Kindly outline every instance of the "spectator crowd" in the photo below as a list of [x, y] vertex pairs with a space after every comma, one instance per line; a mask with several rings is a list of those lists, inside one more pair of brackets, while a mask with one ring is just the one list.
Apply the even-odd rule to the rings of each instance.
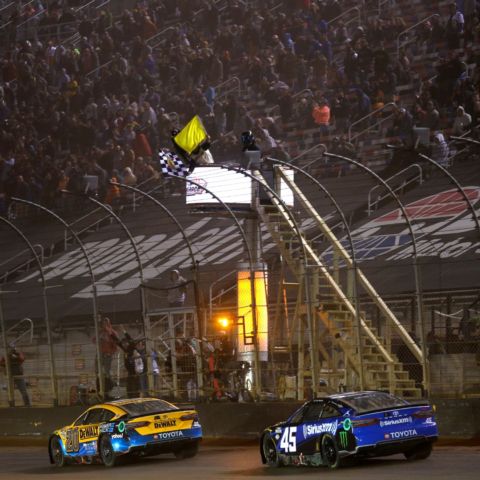
[[[321, 141], [354, 154], [353, 147], [344, 141], [350, 125], [391, 102], [395, 104], [395, 117], [388, 134], [409, 147], [415, 142], [413, 126], [428, 128], [432, 137], [432, 155], [445, 162], [447, 134], [461, 135], [478, 124], [480, 108], [480, 72], [478, 68], [479, 10], [476, 0], [465, 0], [454, 3], [432, 2], [426, 13], [432, 16], [406, 35], [407, 42], [396, 51], [397, 37], [415, 22], [396, 13], [403, 0], [389, 0], [378, 13], [378, 1], [366, 1], [363, 6], [352, 0], [302, 0], [245, 2], [241, 0], [153, 0], [123, 1], [126, 8], [117, 14], [112, 2], [98, 2], [99, 8], [82, 8], [89, 2], [58, 0], [0, 2], [0, 213], [5, 216], [10, 196], [38, 201], [50, 207], [62, 206], [62, 189], [80, 193], [91, 187], [108, 204], [120, 200], [121, 192], [108, 184], [111, 178], [134, 186], [158, 175], [156, 154], [160, 148], [171, 148], [171, 132], [198, 113], [211, 137], [215, 161], [227, 160], [240, 151], [238, 138], [241, 131], [252, 130], [263, 153], [289, 159], [289, 146], [285, 136], [290, 127], [317, 130]], [[413, 67], [415, 56], [431, 54], [433, 75], [419, 78]], [[398, 92], [398, 85], [412, 84], [416, 94], [409, 105]], [[86, 182], [89, 177], [98, 178], [93, 187]], [[239, 78], [239, 88], [233, 89], [233, 77]]]

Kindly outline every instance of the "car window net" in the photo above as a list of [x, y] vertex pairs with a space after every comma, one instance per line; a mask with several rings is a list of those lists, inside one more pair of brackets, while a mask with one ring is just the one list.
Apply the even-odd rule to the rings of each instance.
[[381, 409], [395, 408], [402, 407], [409, 404], [409, 402], [384, 392], [374, 392], [350, 396], [341, 399], [353, 406], [358, 413]]
[[122, 409], [123, 409], [131, 416], [147, 415], [157, 413], [161, 413], [171, 411], [178, 410], [178, 408], [171, 404], [167, 402], [160, 400], [150, 400], [152, 401], [137, 402], [127, 403], [122, 405]]

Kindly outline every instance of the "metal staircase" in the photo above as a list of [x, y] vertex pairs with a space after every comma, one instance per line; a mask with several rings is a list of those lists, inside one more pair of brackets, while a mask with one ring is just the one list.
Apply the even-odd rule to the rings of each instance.
[[[341, 382], [349, 388], [379, 389], [403, 396], [420, 397], [421, 391], [397, 357], [391, 351], [388, 341], [381, 336], [359, 308], [355, 293], [347, 286], [348, 294], [342, 286], [338, 269], [334, 271], [322, 262], [320, 255], [306, 238], [306, 233], [302, 231], [298, 235], [298, 225], [291, 211], [271, 192], [265, 188], [270, 203], [256, 205], [258, 216], [265, 225], [278, 248], [284, 261], [298, 281], [297, 303], [289, 337], [291, 343], [294, 333], [298, 334], [299, 367], [298, 394], [302, 399], [303, 377], [311, 376], [312, 382], [321, 377], [328, 377], [329, 386], [339, 388]], [[298, 187], [284, 172], [283, 167], [275, 167], [277, 179], [282, 179], [293, 192], [295, 199], [315, 222], [334, 248], [335, 254], [346, 268], [350, 286], [352, 278], [355, 274], [364, 291], [371, 297], [387, 320], [387, 325], [403, 340], [419, 363], [423, 363], [422, 353], [401, 324], [359, 269], [355, 269], [351, 257]], [[310, 351], [319, 352], [325, 360], [320, 364], [316, 353], [310, 356], [310, 365], [304, 354], [306, 335], [310, 340]], [[268, 185], [260, 171], [253, 171], [254, 175], [261, 184]], [[310, 316], [305, 331], [305, 319]]]

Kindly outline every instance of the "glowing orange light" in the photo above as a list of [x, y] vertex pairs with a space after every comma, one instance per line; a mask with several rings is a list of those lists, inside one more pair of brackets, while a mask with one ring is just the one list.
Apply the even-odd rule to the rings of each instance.
[[229, 318], [223, 317], [221, 317], [217, 319], [217, 322], [219, 326], [225, 329], [229, 328], [231, 323]]

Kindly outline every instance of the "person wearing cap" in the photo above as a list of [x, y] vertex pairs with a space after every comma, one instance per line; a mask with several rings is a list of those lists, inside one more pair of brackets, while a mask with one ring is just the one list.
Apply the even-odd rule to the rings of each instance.
[[168, 299], [169, 307], [181, 307], [184, 305], [186, 297], [186, 279], [180, 275], [178, 270], [175, 269], [170, 271], [170, 287], [168, 291]]

